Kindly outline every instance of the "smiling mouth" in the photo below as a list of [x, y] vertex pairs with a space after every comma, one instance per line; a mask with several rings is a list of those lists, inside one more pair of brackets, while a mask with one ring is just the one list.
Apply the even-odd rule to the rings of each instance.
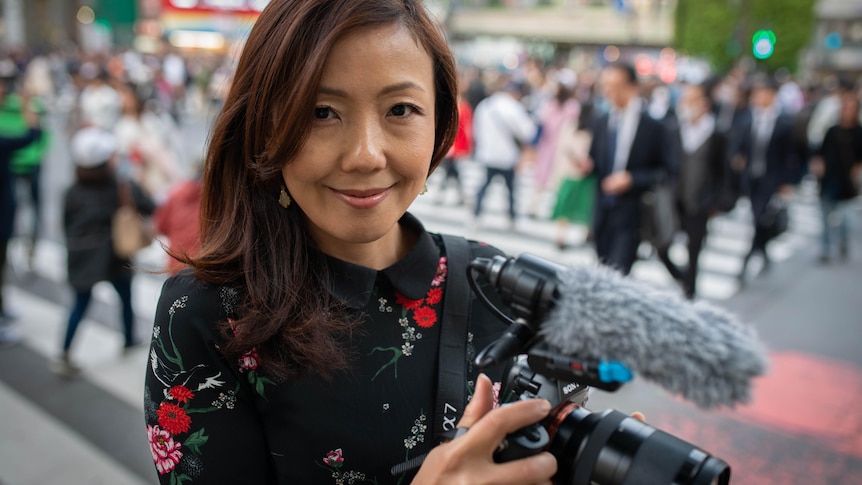
[[379, 189], [357, 190], [335, 190], [335, 192], [349, 197], [360, 198], [365, 198], [372, 197], [376, 195], [380, 194], [388, 190], [388, 188], [377, 188]]
[[388, 197], [392, 187], [385, 188], [380, 188], [361, 190], [340, 190], [332, 189], [335, 196], [350, 207], [356, 209], [370, 209], [375, 207]]

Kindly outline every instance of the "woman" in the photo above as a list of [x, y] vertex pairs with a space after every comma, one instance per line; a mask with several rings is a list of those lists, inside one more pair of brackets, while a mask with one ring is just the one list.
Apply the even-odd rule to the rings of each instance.
[[124, 198], [129, 198], [140, 214], [150, 215], [156, 207], [148, 194], [132, 181], [119, 182], [115, 171], [118, 143], [113, 134], [94, 125], [77, 131], [70, 140], [70, 153], [75, 166], [76, 181], [67, 191], [64, 198], [63, 227], [66, 239], [68, 280], [75, 293], [74, 304], [69, 315], [60, 358], [52, 363], [52, 370], [59, 375], [69, 378], [78, 376], [82, 371], [71, 358], [71, 347], [79, 325], [89, 305], [94, 285], [101, 281], [109, 282], [118, 293], [122, 306], [122, 325], [124, 333], [123, 351], [126, 352], [141, 342], [135, 340], [131, 287], [134, 274], [129, 258], [118, 256], [113, 252], [112, 225], [113, 216]]
[[595, 194], [596, 181], [592, 163], [589, 157], [589, 149], [592, 138], [591, 128], [592, 116], [592, 104], [584, 104], [576, 122], [565, 124], [560, 134], [555, 163], [561, 167], [561, 179], [551, 217], [557, 224], [556, 246], [562, 251], [568, 248], [567, 235], [569, 223], [578, 224], [587, 228], [586, 238], [589, 239], [589, 228], [592, 222], [593, 202]]
[[169, 137], [171, 131], [177, 128], [169, 116], [160, 116], [153, 108], [158, 104], [151, 100], [144, 103], [132, 87], [126, 87], [120, 92], [123, 102], [123, 113], [113, 129], [118, 140], [120, 159], [127, 164], [124, 169], [129, 171], [132, 177], [142, 185], [159, 203], [166, 199], [171, 188], [182, 179], [178, 153], [170, 146]]
[[[532, 216], [538, 215], [540, 205], [546, 194], [547, 190], [557, 184], [555, 177], [560, 169], [558, 163], [558, 146], [565, 127], [570, 126], [577, 123], [581, 107], [579, 102], [574, 97], [574, 88], [560, 80], [556, 80], [556, 92], [553, 98], [546, 101], [539, 114], [539, 121], [542, 128], [538, 139], [533, 167], [536, 190], [533, 196], [531, 211]], [[562, 171], [567, 171], [567, 167], [563, 167]]]
[[[458, 388], [473, 385], [474, 397], [458, 423], [467, 433], [435, 448], [438, 341], [442, 327], [461, 323], [444, 319], [445, 288], [462, 278], [464, 268], [448, 268], [449, 258], [455, 258], [406, 211], [449, 148], [457, 130], [455, 65], [443, 38], [419, 2], [400, 0], [275, 0], [259, 16], [245, 46], [227, 99], [212, 134], [203, 174], [200, 252], [184, 260], [193, 268], [166, 281], [157, 311], [146, 381], [145, 406], [151, 450], [162, 483], [409, 483], [411, 475], [392, 476], [389, 468], [430, 450], [413, 483], [547, 483], [557, 466], [548, 453], [496, 465], [491, 456], [505, 434], [546, 416], [550, 404], [542, 400], [523, 401], [493, 410], [491, 381], [467, 366], [473, 352], [494, 339], [504, 327], [477, 303], [471, 306], [466, 350], [461, 358], [469, 373]], [[472, 257], [498, 254], [494, 249], [474, 243], [466, 247]]]

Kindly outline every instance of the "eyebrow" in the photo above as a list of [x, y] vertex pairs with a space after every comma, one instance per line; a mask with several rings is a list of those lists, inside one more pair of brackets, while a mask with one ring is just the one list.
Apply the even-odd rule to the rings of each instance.
[[[414, 89], [424, 92], [424, 89], [419, 85], [411, 81], [407, 81], [387, 86], [380, 90], [378, 96], [384, 96], [395, 92]], [[318, 91], [322, 94], [325, 94], [340, 97], [348, 97], [349, 95], [346, 91], [334, 88], [324, 86], [320, 86]]]

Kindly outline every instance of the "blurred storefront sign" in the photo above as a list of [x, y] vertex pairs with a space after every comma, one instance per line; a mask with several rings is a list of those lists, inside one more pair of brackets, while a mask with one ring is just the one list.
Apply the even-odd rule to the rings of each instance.
[[246, 36], [259, 15], [269, 2], [269, 0], [161, 0], [161, 11], [159, 15], [159, 24], [164, 38], [175, 47], [184, 48], [222, 50], [228, 48], [230, 43]]

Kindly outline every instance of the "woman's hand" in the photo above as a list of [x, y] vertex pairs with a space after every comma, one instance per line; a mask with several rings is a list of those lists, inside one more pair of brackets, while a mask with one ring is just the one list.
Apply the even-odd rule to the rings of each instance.
[[428, 455], [413, 482], [414, 485], [442, 484], [497, 484], [502, 485], [549, 484], [557, 468], [556, 459], [549, 453], [545, 452], [525, 458], [504, 463], [494, 463], [493, 454], [506, 435], [523, 427], [537, 422], [546, 417], [550, 410], [550, 403], [539, 399], [520, 401], [493, 410], [492, 384], [486, 375], [480, 375], [477, 381], [476, 390], [459, 423], [460, 428], [470, 428], [466, 433], [454, 440], [436, 447]]

